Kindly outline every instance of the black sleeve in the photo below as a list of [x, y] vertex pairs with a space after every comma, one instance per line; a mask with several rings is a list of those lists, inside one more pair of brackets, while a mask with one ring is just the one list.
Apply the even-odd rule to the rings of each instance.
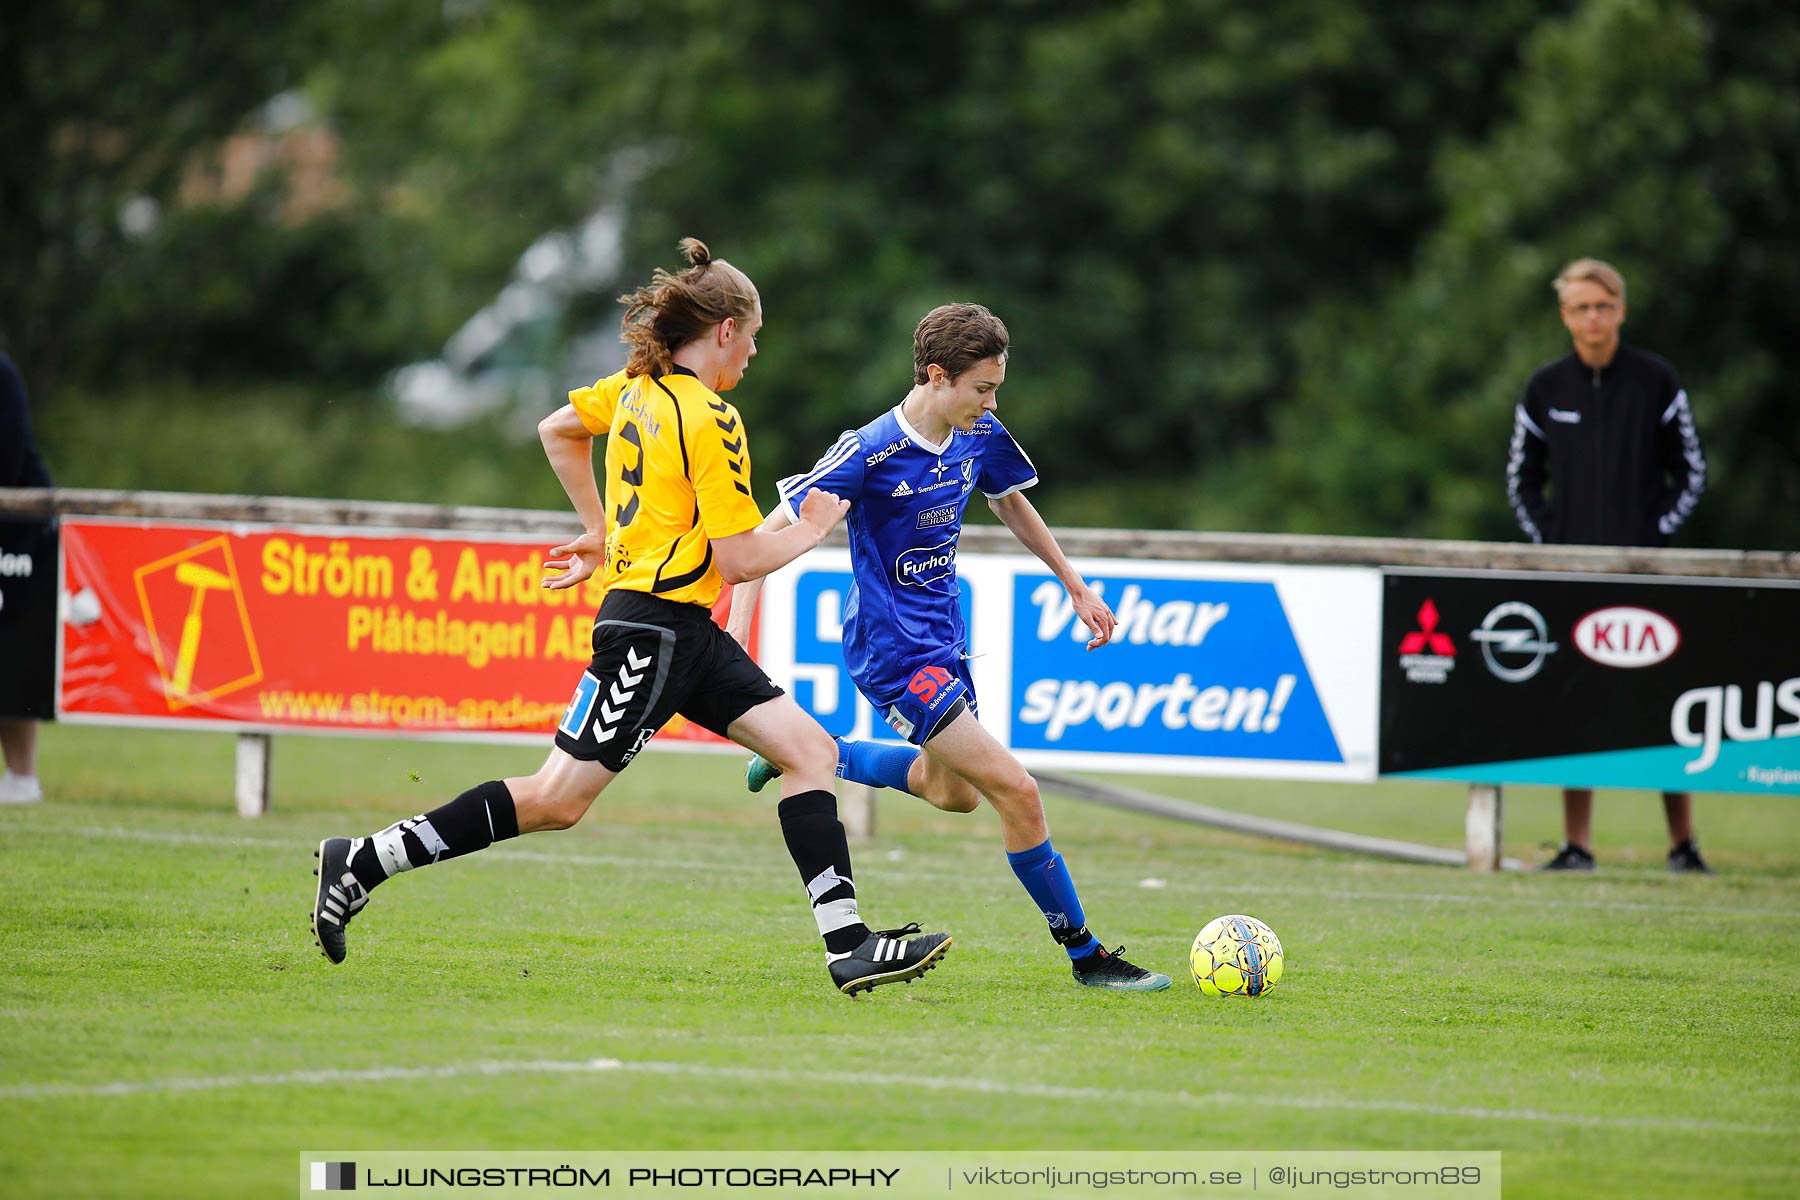
[[1665, 538], [1672, 536], [1693, 512], [1706, 485], [1706, 462], [1686, 392], [1671, 375], [1669, 387], [1673, 394], [1662, 412], [1657, 433], [1657, 452], [1667, 482], [1657, 516], [1657, 531]]
[[28, 486], [25, 481], [27, 459], [31, 452], [31, 433], [26, 395], [22, 380], [9, 358], [0, 354], [0, 487]]
[[1543, 542], [1548, 508], [1544, 495], [1548, 458], [1548, 444], [1538, 418], [1532, 414], [1532, 387], [1529, 382], [1516, 408], [1507, 466], [1507, 498], [1521, 528], [1534, 544]]

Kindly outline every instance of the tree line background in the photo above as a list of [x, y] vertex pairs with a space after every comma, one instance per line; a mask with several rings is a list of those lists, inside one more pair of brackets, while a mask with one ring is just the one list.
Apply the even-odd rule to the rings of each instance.
[[[1046, 479], [1033, 498], [1055, 524], [1516, 539], [1502, 483], [1513, 406], [1529, 370], [1569, 349], [1548, 283], [1564, 260], [1590, 253], [1620, 265], [1631, 286], [1626, 339], [1670, 358], [1691, 394], [1712, 469], [1709, 491], [1681, 544], [1786, 549], [1800, 544], [1800, 430], [1790, 386], [1800, 368], [1800, 9], [1748, 0], [1589, 0], [1367, 5], [1349, 0], [1009, 0], [758, 5], [728, 0], [559, 4], [530, 0], [20, 1], [0, 45], [0, 340], [27, 374], [43, 448], [60, 484], [560, 507], [565, 502], [517, 412], [436, 431], [398, 420], [385, 382], [399, 365], [431, 357], [508, 283], [525, 248], [609, 204], [626, 218], [617, 278], [570, 290], [512, 353], [554, 375], [569, 343], [617, 327], [615, 298], [696, 234], [758, 281], [767, 315], [758, 358], [736, 398], [751, 427], [759, 498], [909, 386], [911, 327], [937, 302], [977, 299], [1004, 316], [1015, 344], [1000, 410]], [[268, 133], [274, 98], [302, 101], [298, 130]], [[241, 177], [261, 145], [268, 169]]]

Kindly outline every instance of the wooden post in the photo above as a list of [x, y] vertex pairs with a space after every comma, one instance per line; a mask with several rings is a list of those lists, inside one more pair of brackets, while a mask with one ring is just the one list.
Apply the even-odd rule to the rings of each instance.
[[270, 808], [270, 793], [272, 737], [265, 733], [246, 733], [238, 735], [236, 743], [236, 806], [240, 817], [255, 818], [266, 814]]
[[1490, 872], [1500, 868], [1502, 857], [1502, 787], [1497, 784], [1471, 784], [1465, 823], [1465, 837], [1469, 869], [1478, 872]]
[[845, 828], [848, 838], [854, 841], [866, 841], [875, 835], [875, 790], [865, 785], [845, 781], [840, 785], [839, 798], [840, 819]]

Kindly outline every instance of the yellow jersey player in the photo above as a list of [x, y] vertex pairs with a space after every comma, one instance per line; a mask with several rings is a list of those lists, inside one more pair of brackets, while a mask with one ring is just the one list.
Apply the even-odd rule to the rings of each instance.
[[[347, 956], [345, 928], [375, 887], [400, 872], [462, 856], [519, 834], [570, 828], [665, 723], [676, 713], [757, 753], [783, 770], [780, 824], [824, 940], [831, 979], [846, 995], [918, 976], [935, 966], [951, 945], [948, 934], [921, 934], [917, 924], [873, 933], [860, 917], [845, 834], [835, 804], [836, 744], [710, 617], [723, 583], [762, 578], [818, 544], [843, 516], [847, 503], [816, 488], [800, 501], [796, 523], [766, 531], [750, 488], [750, 459], [743, 419], [722, 395], [737, 386], [753, 357], [763, 318], [759, 295], [749, 277], [693, 239], [683, 241], [689, 268], [676, 274], [658, 271], [650, 284], [624, 296], [623, 338], [632, 348], [624, 371], [577, 390], [538, 427], [549, 459], [585, 528], [580, 536], [551, 551], [545, 588], [573, 588], [600, 571], [606, 588], [593, 633], [594, 653], [559, 724], [548, 759], [535, 775], [483, 782], [443, 806], [359, 838], [323, 839], [312, 923], [322, 950], [334, 964]], [[592, 440], [606, 435], [604, 500], [593, 471]]]

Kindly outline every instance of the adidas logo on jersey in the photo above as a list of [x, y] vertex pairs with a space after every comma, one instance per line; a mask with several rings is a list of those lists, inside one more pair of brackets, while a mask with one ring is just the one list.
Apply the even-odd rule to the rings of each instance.
[[890, 496], [897, 497], [914, 494], [909, 482], [903, 480], [892, 492]]

